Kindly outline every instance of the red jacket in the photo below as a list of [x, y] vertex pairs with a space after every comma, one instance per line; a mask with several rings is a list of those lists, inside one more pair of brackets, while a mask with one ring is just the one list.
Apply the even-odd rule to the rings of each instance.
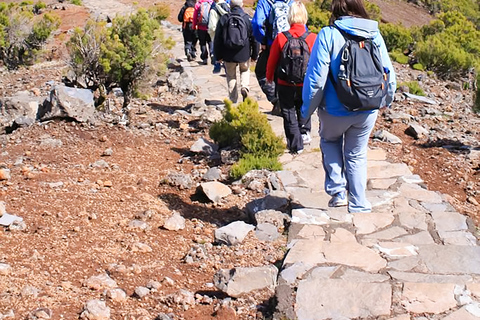
[[[281, 33], [279, 33], [272, 44], [269, 55], [266, 72], [266, 76], [268, 81], [273, 81], [275, 73], [277, 69], [279, 61], [280, 60], [283, 47], [286, 44], [287, 40], [286, 36]], [[289, 30], [293, 37], [299, 37], [303, 35], [306, 30], [305, 25], [299, 24], [293, 24]], [[313, 46], [316, 39], [316, 34], [311, 33], [307, 36], [306, 41], [311, 52]], [[278, 78], [278, 84], [290, 86], [294, 86], [294, 84], [289, 83]], [[303, 84], [298, 84], [295, 86], [303, 86]]]

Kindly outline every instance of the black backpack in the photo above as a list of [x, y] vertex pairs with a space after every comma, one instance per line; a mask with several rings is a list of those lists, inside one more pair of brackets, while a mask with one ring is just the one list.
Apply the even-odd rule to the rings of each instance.
[[339, 53], [341, 57], [341, 62], [338, 74], [338, 82], [335, 82], [330, 69], [329, 75], [334, 86], [339, 100], [350, 111], [361, 111], [378, 109], [385, 104], [389, 75], [385, 71], [382, 64], [379, 48], [374, 44], [372, 39], [363, 38], [349, 34], [334, 25], [333, 25], [342, 35], [346, 42]]
[[308, 45], [306, 39], [310, 33], [308, 31], [298, 38], [294, 37], [287, 31], [282, 33], [287, 37], [287, 41], [283, 47], [279, 64], [277, 70], [277, 77], [280, 79], [293, 84], [298, 84], [303, 83], [310, 55], [310, 50]]
[[248, 43], [249, 39], [248, 32], [248, 26], [244, 18], [244, 14], [229, 13], [223, 30], [223, 41], [225, 46], [230, 49], [240, 49], [244, 47]]

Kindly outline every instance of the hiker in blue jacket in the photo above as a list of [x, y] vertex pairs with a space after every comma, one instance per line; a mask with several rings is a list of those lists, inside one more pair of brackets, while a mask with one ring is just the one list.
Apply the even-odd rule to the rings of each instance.
[[[275, 86], [275, 82], [267, 82], [266, 75], [266, 68], [270, 50], [270, 46], [272, 45], [274, 39], [269, 35], [267, 33], [267, 25], [272, 6], [275, 1], [284, 1], [282, 0], [259, 0], [252, 20], [252, 28], [254, 37], [261, 46], [261, 50], [255, 69], [255, 74], [260, 87], [266, 96], [268, 101], [272, 103], [273, 107], [272, 114], [281, 115], [278, 99]], [[291, 0], [284, 0], [289, 6], [294, 2]]]
[[367, 152], [369, 137], [377, 118], [378, 110], [360, 111], [350, 111], [339, 101], [330, 77], [337, 81], [341, 57], [338, 55], [345, 43], [345, 39], [337, 28], [341, 29], [346, 33], [372, 39], [379, 48], [382, 62], [385, 72], [389, 74], [389, 82], [387, 86], [387, 94], [384, 106], [391, 106], [396, 88], [396, 82], [395, 73], [386, 48], [384, 40], [379, 31], [377, 22], [369, 19], [362, 0], [333, 0], [331, 8], [332, 14], [329, 22], [336, 25], [322, 28], [318, 35], [312, 51], [304, 81], [303, 92], [303, 104], [301, 108], [301, 113], [304, 118], [310, 117], [317, 108], [320, 122], [320, 144], [323, 157], [323, 164], [325, 172], [325, 191], [332, 197], [329, 203], [330, 207], [344, 206], [348, 205], [348, 211], [352, 213], [371, 211], [371, 205], [365, 194], [367, 179]]

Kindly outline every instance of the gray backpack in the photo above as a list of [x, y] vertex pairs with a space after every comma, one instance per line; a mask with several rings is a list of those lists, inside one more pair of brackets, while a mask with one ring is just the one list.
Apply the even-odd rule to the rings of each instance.
[[346, 41], [339, 53], [341, 57], [341, 62], [338, 73], [338, 82], [335, 81], [330, 69], [329, 76], [335, 88], [339, 100], [350, 111], [361, 111], [378, 109], [384, 105], [388, 87], [389, 74], [382, 64], [379, 48], [373, 43], [373, 39], [369, 39], [351, 35], [342, 30], [335, 25], [333, 25], [342, 35]]

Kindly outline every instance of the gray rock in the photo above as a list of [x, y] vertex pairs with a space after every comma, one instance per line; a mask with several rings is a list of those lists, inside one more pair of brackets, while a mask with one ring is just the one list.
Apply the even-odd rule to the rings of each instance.
[[55, 139], [50, 137], [44, 137], [46, 138], [42, 138], [40, 142], [40, 146], [49, 147], [59, 147], [63, 146], [63, 142], [59, 139]]
[[91, 289], [98, 290], [102, 290], [115, 288], [117, 287], [117, 283], [106, 274], [101, 274], [103, 275], [93, 276], [89, 278], [84, 282], [84, 286], [85, 286]]
[[401, 144], [402, 142], [402, 140], [401, 139], [385, 130], [378, 130], [373, 134], [373, 138], [376, 139], [394, 144]]
[[80, 319], [89, 320], [106, 320], [110, 319], [110, 308], [107, 307], [105, 302], [104, 301], [93, 299], [95, 300], [91, 300], [87, 301], [82, 312], [80, 316]]
[[145, 222], [140, 220], [136, 220], [136, 219], [129, 222], [128, 227], [133, 229], [146, 230], [150, 228], [150, 226]]
[[263, 223], [258, 225], [257, 226], [255, 232], [256, 237], [261, 241], [273, 241], [277, 239], [280, 235], [276, 226], [272, 224], [268, 223]]
[[213, 154], [214, 152], [218, 151], [218, 146], [215, 144], [207, 140], [202, 137], [195, 142], [190, 149], [191, 152], [198, 153], [203, 153], [209, 155]]
[[147, 288], [142, 286], [138, 286], [140, 287], [136, 287], [134, 291], [136, 296], [141, 299], [145, 297], [149, 294], [150, 294], [150, 289]]
[[167, 83], [173, 93], [183, 93], [196, 95], [196, 91], [194, 83], [193, 74], [192, 70], [186, 70], [183, 72], [170, 72], [167, 79]]
[[89, 165], [92, 167], [95, 168], [109, 168], [109, 163], [104, 160], [99, 160]]
[[414, 313], [432, 313], [437, 314], [442, 313], [457, 306], [457, 303], [454, 296], [454, 292], [455, 284], [449, 283], [410, 283], [406, 282], [403, 286], [401, 301], [402, 306], [408, 311]]
[[0, 225], [8, 227], [12, 225], [14, 222], [19, 221], [23, 221], [23, 218], [19, 217], [15, 215], [7, 214], [9, 213], [4, 213], [0, 218]]
[[185, 218], [178, 212], [174, 212], [173, 215], [168, 218], [165, 222], [163, 226], [164, 228], [168, 230], [175, 231], [181, 230], [185, 228]]
[[39, 105], [43, 99], [43, 98], [36, 97], [31, 95], [27, 91], [23, 91], [17, 93], [11, 97], [7, 97], [1, 100], [0, 101], [0, 133], [4, 133], [6, 128], [11, 127], [17, 119], [19, 126], [22, 122], [29, 123], [36, 120], [39, 107]]
[[0, 201], [0, 217], [2, 217], [6, 212], [5, 202], [4, 201]]
[[22, 298], [27, 298], [31, 297], [33, 298], [37, 298], [40, 292], [40, 290], [39, 289], [35, 287], [30, 285], [27, 285], [23, 287], [21, 293]]
[[10, 169], [2, 168], [0, 168], [0, 181], [5, 180], [9, 180], [11, 178]]
[[71, 118], [79, 122], [86, 122], [93, 119], [94, 112], [95, 110], [93, 94], [91, 90], [74, 88], [59, 85], [54, 87], [50, 94], [49, 99], [45, 100], [44, 104], [39, 110], [39, 118], [43, 121], [58, 118]]
[[256, 228], [252, 225], [249, 225], [242, 221], [235, 221], [225, 226], [215, 230], [215, 240], [219, 242], [224, 243], [228, 245], [236, 245], [242, 243], [244, 239], [250, 231], [254, 230]]
[[428, 136], [429, 132], [429, 131], [424, 128], [420, 125], [418, 124], [412, 123], [405, 131], [406, 134], [411, 136], [416, 139], [420, 139], [426, 136]]
[[113, 150], [111, 148], [107, 148], [102, 154], [104, 156], [111, 156], [113, 154]]
[[280, 211], [272, 210], [263, 210], [254, 214], [254, 218], [256, 225], [260, 224], [265, 223], [273, 224], [276, 228], [284, 228], [286, 224], [290, 219], [289, 215]]
[[212, 167], [214, 168], [209, 168], [208, 170], [203, 177], [204, 180], [208, 181], [212, 181], [221, 180], [222, 178], [222, 173], [221, 169], [217, 167]]
[[0, 275], [8, 275], [10, 273], [11, 269], [12, 269], [10, 265], [5, 263], [0, 263]]
[[414, 100], [425, 103], [435, 105], [439, 104], [438, 103], [438, 102], [434, 100], [426, 98], [426, 97], [416, 95], [405, 92], [404, 91], [404, 95], [408, 98], [412, 100]]
[[29, 319], [31, 320], [42, 319], [51, 319], [53, 314], [51, 309], [42, 307], [43, 308], [38, 308], [31, 312], [30, 315]]
[[156, 318], [153, 320], [174, 320], [171, 317], [164, 313], [159, 313], [161, 314], [158, 314]]
[[246, 208], [248, 214], [253, 218], [256, 213], [260, 211], [267, 210], [275, 210], [285, 212], [287, 208], [289, 202], [287, 193], [283, 191], [272, 191], [270, 194], [263, 198], [254, 200], [254, 201], [247, 203]]
[[125, 291], [123, 289], [119, 288], [114, 288], [106, 291], [106, 296], [110, 299], [116, 302], [122, 302], [126, 300], [127, 299], [127, 295]]
[[226, 185], [217, 181], [212, 181], [210, 182], [202, 183], [201, 186], [202, 190], [207, 197], [213, 202], [217, 203], [223, 198], [231, 194], [232, 192], [230, 188]]
[[247, 268], [221, 269], [214, 276], [213, 280], [216, 287], [231, 297], [239, 297], [245, 294], [247, 294], [256, 290], [269, 289], [273, 292], [275, 288], [278, 270], [274, 265], [267, 266]]
[[192, 176], [189, 174], [185, 174], [177, 172], [171, 172], [173, 173], [169, 173], [165, 178], [164, 181], [172, 186], [176, 186], [180, 189], [188, 189], [192, 188], [194, 183], [193, 182]]

